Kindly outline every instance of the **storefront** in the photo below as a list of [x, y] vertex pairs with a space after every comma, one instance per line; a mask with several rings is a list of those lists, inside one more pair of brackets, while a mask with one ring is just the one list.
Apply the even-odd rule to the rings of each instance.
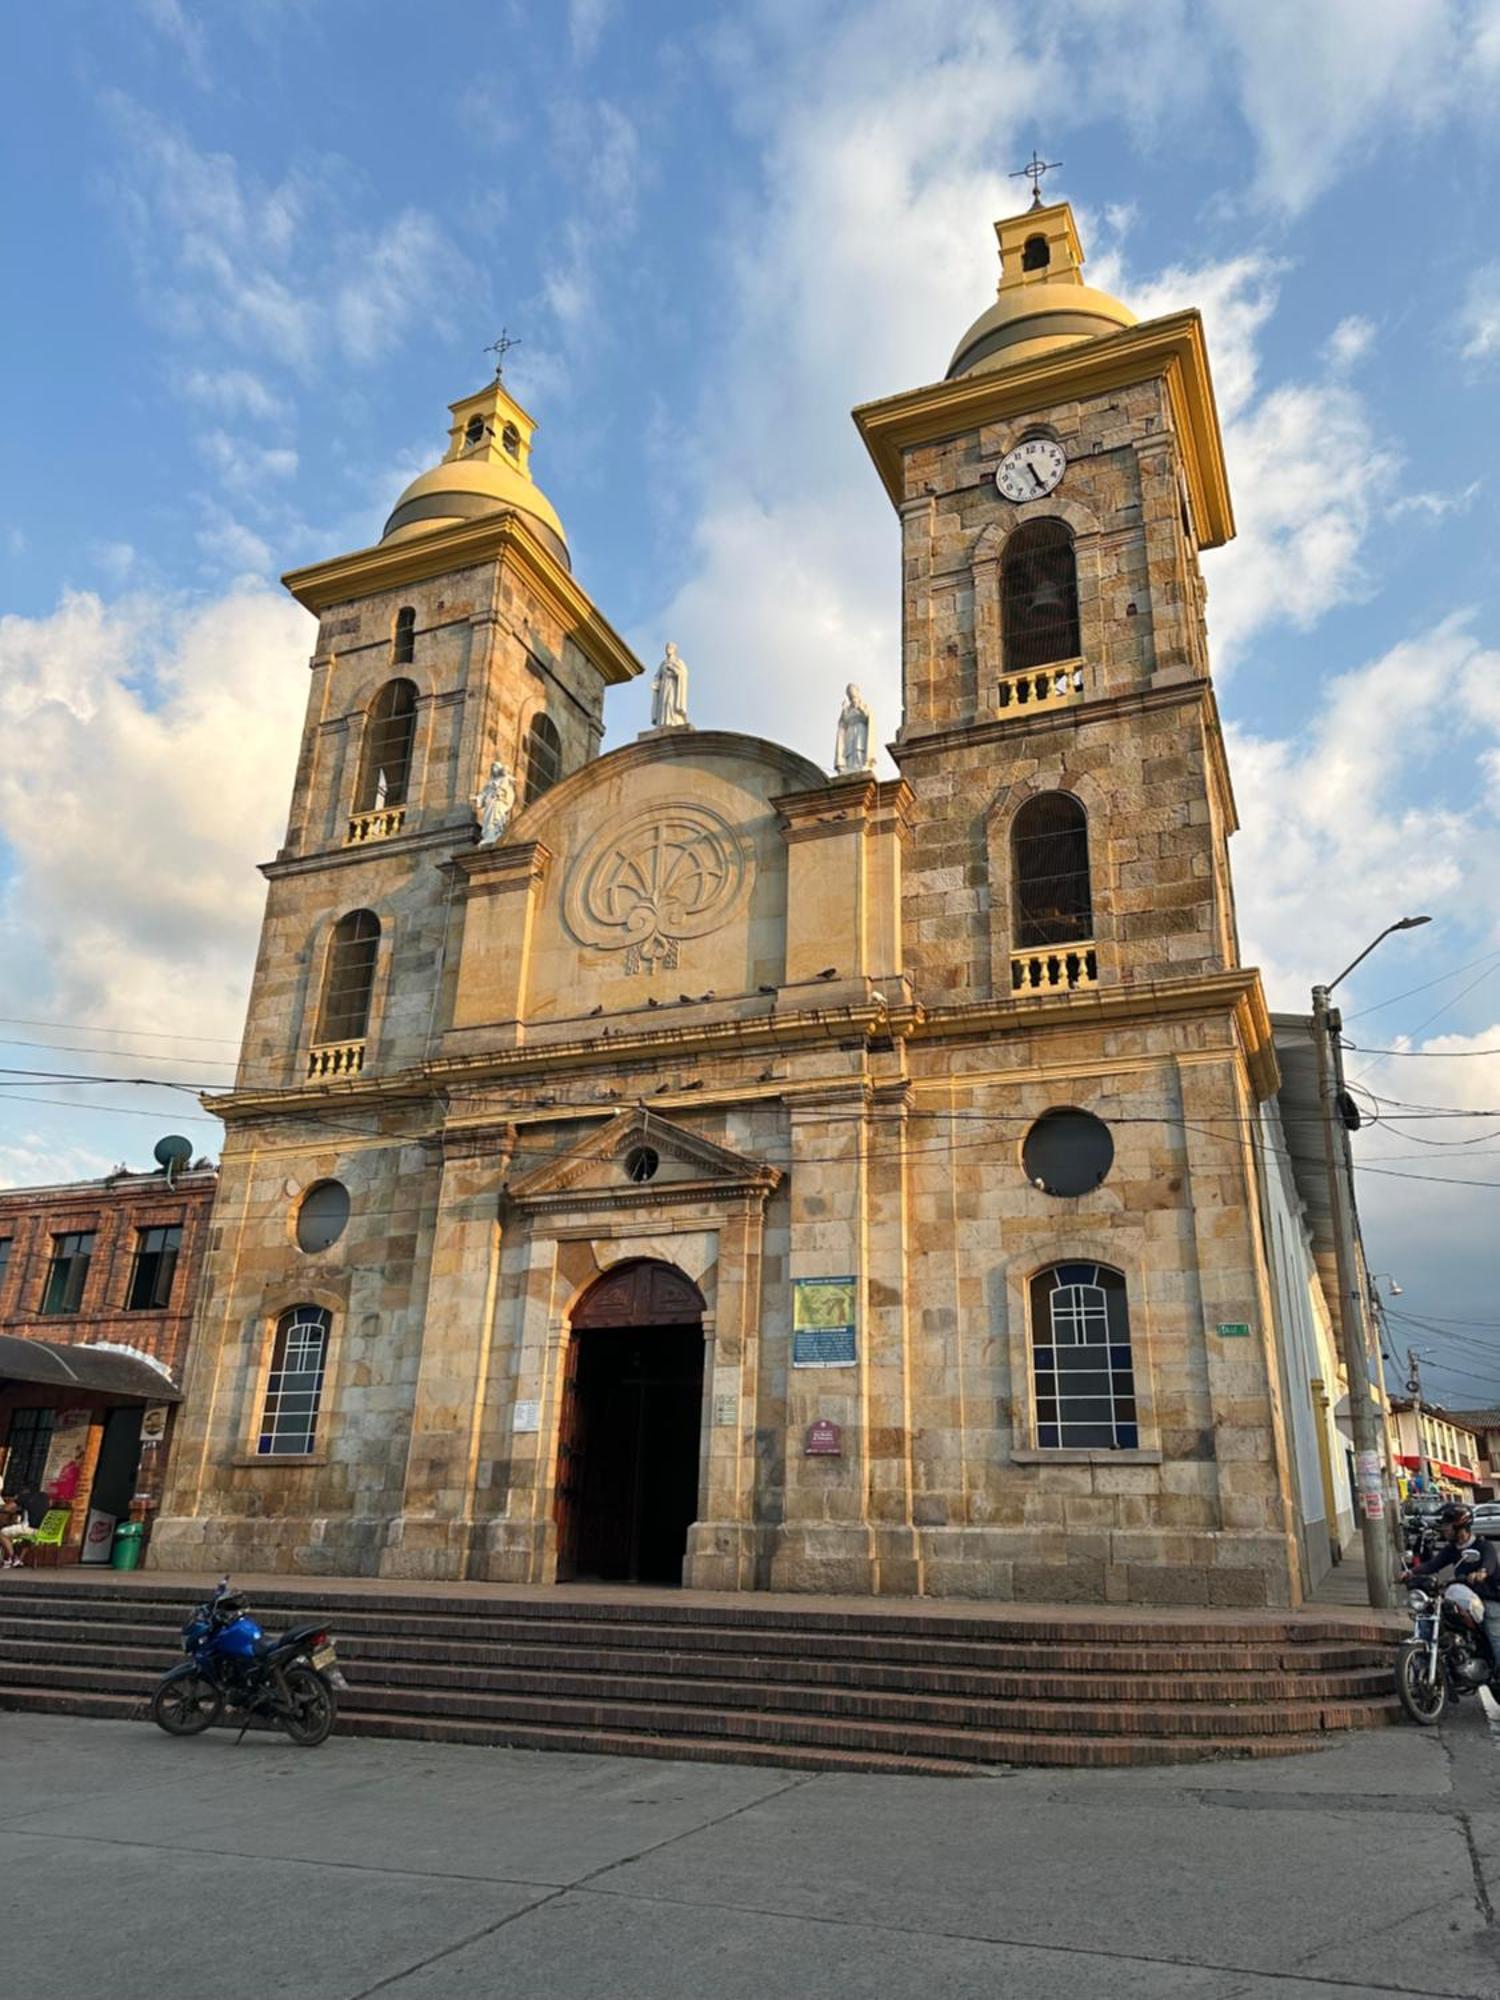
[[149, 1520], [158, 1500], [180, 1391], [161, 1365], [142, 1355], [98, 1345], [55, 1343], [0, 1334], [0, 1487], [10, 1496], [39, 1486], [71, 1515], [62, 1552], [63, 1561], [108, 1562], [117, 1525], [127, 1519]]

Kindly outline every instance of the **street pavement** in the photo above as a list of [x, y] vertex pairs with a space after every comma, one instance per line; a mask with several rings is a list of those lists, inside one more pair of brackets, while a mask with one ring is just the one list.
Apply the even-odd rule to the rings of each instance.
[[1354, 1734], [1311, 1756], [1118, 1773], [1009, 1772], [947, 1779], [838, 1775], [338, 1738], [308, 1753], [264, 1735], [172, 1741], [146, 1725], [0, 1713], [0, 1991], [7, 2000], [72, 2000], [91, 1991], [131, 2000], [252, 2000], [292, 1993], [315, 2000], [679, 2000], [838, 1996], [1142, 2000], [1354, 2000], [1354, 1995], [1500, 1996], [1500, 1724], [1470, 1701], [1437, 1733], [1406, 1727]]

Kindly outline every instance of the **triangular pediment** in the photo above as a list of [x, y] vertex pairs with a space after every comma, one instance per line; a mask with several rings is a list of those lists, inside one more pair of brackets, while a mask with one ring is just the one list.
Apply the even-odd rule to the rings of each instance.
[[644, 1105], [622, 1109], [579, 1142], [506, 1184], [509, 1201], [525, 1208], [598, 1203], [648, 1207], [658, 1202], [736, 1194], [766, 1197], [782, 1179], [781, 1169], [711, 1141]]

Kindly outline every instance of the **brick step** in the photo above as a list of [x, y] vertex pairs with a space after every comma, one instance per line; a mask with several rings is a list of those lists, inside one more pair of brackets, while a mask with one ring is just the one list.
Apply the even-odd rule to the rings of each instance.
[[[851, 1634], [886, 1640], [915, 1637], [928, 1641], [1020, 1641], [1174, 1646], [1189, 1632], [1211, 1630], [1215, 1644], [1366, 1643], [1388, 1648], [1395, 1634], [1390, 1621], [1314, 1619], [1303, 1615], [1232, 1623], [1206, 1612], [1212, 1627], [1134, 1619], [1114, 1613], [1098, 1618], [1006, 1615], [1001, 1609], [961, 1617], [875, 1608], [855, 1611], [757, 1605], [752, 1595], [744, 1605], [695, 1602], [690, 1596], [668, 1603], [639, 1598], [627, 1588], [592, 1599], [542, 1597], [507, 1598], [499, 1585], [493, 1595], [443, 1598], [411, 1591], [349, 1591], [333, 1580], [291, 1591], [278, 1586], [250, 1587], [252, 1602], [266, 1614], [284, 1613], [287, 1623], [319, 1617], [370, 1616], [391, 1630], [401, 1618], [413, 1618], [424, 1628], [435, 1615], [468, 1624], [474, 1617], [595, 1627], [602, 1623], [651, 1628], [710, 1626], [743, 1635], [746, 1631]], [[184, 1585], [154, 1574], [147, 1582], [77, 1580], [49, 1571], [12, 1573], [0, 1580], [0, 1604], [24, 1596], [48, 1596], [60, 1602], [106, 1605], [150, 1602], [178, 1621], [205, 1594], [202, 1585]]]
[[[1054, 1666], [1068, 1670], [1125, 1672], [1290, 1671], [1389, 1667], [1390, 1643], [1283, 1643], [1258, 1646], [1207, 1644], [1173, 1632], [1168, 1641], [1148, 1646], [1122, 1644], [1112, 1636], [1085, 1643], [1029, 1638], [975, 1643], [945, 1637], [893, 1640], [879, 1630], [834, 1634], [701, 1628], [635, 1628], [623, 1622], [602, 1631], [596, 1622], [582, 1628], [569, 1621], [513, 1621], [486, 1616], [388, 1619], [340, 1612], [327, 1620], [345, 1641], [368, 1635], [385, 1650], [398, 1642], [430, 1645], [435, 1654], [465, 1646], [541, 1645], [569, 1649], [591, 1647], [659, 1654], [664, 1650], [809, 1661], [813, 1659], [1024, 1671]], [[86, 1604], [76, 1612], [40, 1596], [23, 1603], [0, 1590], [0, 1633], [22, 1634], [35, 1619], [97, 1627], [161, 1622], [174, 1642], [188, 1606], [142, 1606], [111, 1602], [104, 1618], [91, 1618]], [[323, 1614], [307, 1602], [296, 1604], [297, 1618], [277, 1618], [259, 1601], [253, 1609], [269, 1629]]]
[[[914, 1667], [839, 1666], [659, 1653], [648, 1666], [631, 1654], [581, 1654], [562, 1649], [460, 1649], [489, 1657], [461, 1660], [438, 1648], [431, 1659], [408, 1657], [402, 1647], [368, 1647], [339, 1636], [341, 1658], [355, 1681], [381, 1685], [547, 1694], [584, 1692], [604, 1698], [652, 1691], [655, 1699], [719, 1700], [730, 1706], [819, 1707], [828, 1694], [1004, 1703], [1045, 1700], [1097, 1703], [1257, 1703], [1337, 1701], [1385, 1696], [1392, 1686], [1389, 1666], [1327, 1673], [1133, 1676], [1110, 1673], [962, 1673]], [[0, 1637], [0, 1662], [105, 1669], [157, 1677], [181, 1657], [178, 1647], [151, 1633], [155, 1643], [124, 1643], [115, 1634], [88, 1644], [76, 1638]]]
[[[1302, 1734], [1324, 1729], [1378, 1726], [1398, 1715], [1396, 1700], [1213, 1705], [1022, 1703], [987, 1712], [968, 1704], [909, 1702], [897, 1698], [818, 1696], [818, 1711], [757, 1705], [753, 1710], [714, 1700], [695, 1706], [676, 1689], [669, 1699], [633, 1684], [618, 1692], [574, 1689], [561, 1694], [399, 1687], [383, 1681], [353, 1688], [341, 1697], [341, 1709], [352, 1714], [367, 1710], [496, 1723], [555, 1724], [612, 1732], [718, 1737], [729, 1735], [774, 1741], [997, 1761], [987, 1746], [997, 1736], [1051, 1735], [1096, 1738], [1177, 1736], [1246, 1741], [1273, 1734]], [[119, 1693], [143, 1692], [136, 1676], [96, 1666], [82, 1669], [10, 1662], [3, 1677], [8, 1686]]]
[[[341, 1707], [336, 1734], [471, 1745], [749, 1765], [795, 1770], [926, 1775], [959, 1778], [1004, 1766], [963, 1759], [767, 1743], [733, 1736], [710, 1741], [700, 1737], [637, 1734], [534, 1724], [481, 1722], [370, 1711], [354, 1714]], [[1016, 1736], [1008, 1762], [1015, 1765], [1086, 1768], [1179, 1764], [1223, 1757], [1268, 1757], [1300, 1754], [1327, 1746], [1324, 1735], [1311, 1734], [1242, 1739], [1077, 1739]], [[0, 1709], [130, 1720], [143, 1718], [145, 1701], [127, 1696], [87, 1691], [22, 1688], [0, 1681]]]

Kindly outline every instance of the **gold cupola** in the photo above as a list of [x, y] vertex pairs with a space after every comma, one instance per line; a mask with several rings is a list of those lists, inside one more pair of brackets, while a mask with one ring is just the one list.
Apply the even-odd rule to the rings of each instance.
[[1080, 271], [1085, 260], [1069, 203], [1060, 202], [995, 222], [1001, 265], [996, 302], [974, 321], [959, 343], [947, 371], [946, 380], [1007, 369], [1017, 363], [1133, 327], [1137, 317], [1118, 300], [1085, 284]]
[[381, 544], [410, 541], [432, 531], [503, 513], [519, 513], [565, 568], [571, 564], [563, 527], [554, 507], [531, 477], [530, 456], [536, 423], [497, 377], [480, 391], [451, 405], [450, 445], [441, 462], [412, 481], [401, 494], [385, 526]]

